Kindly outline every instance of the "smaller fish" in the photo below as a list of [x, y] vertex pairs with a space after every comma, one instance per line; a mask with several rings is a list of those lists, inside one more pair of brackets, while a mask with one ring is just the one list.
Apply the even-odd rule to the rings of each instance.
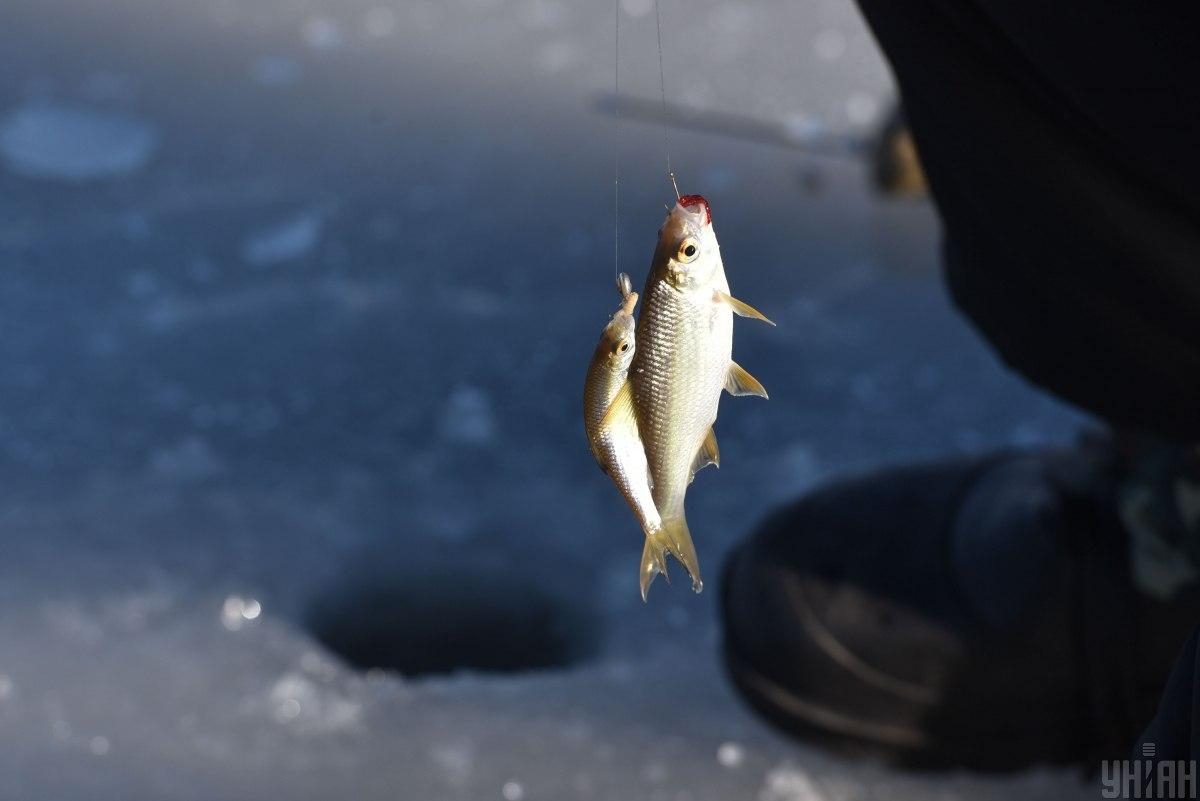
[[[636, 351], [634, 308], [638, 301], [638, 294], [633, 292], [629, 276], [623, 273], [618, 277], [618, 287], [624, 301], [604, 329], [588, 368], [584, 390], [584, 422], [589, 445], [598, 463], [617, 487], [636, 516], [649, 542], [653, 542], [662, 530], [662, 522], [653, 499], [648, 462], [639, 432], [628, 371]], [[647, 547], [640, 578], [643, 601], [650, 581], [658, 572], [666, 573], [665, 561], [658, 550]]]

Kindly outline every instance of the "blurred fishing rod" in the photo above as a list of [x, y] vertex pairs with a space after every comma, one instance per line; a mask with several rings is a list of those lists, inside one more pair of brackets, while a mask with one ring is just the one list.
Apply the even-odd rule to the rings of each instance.
[[890, 199], [928, 197], [928, 188], [913, 139], [899, 106], [894, 106], [873, 131], [864, 135], [826, 131], [814, 126], [800, 126], [733, 113], [697, 108], [683, 104], [606, 93], [597, 96], [594, 106], [598, 112], [628, 120], [659, 125], [784, 148], [819, 158], [866, 163], [871, 172], [873, 190]]

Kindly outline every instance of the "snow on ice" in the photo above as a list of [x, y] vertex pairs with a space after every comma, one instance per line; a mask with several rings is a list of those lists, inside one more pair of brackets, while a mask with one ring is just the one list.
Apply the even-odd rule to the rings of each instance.
[[306, 211], [253, 232], [243, 243], [241, 253], [242, 260], [253, 267], [265, 267], [301, 258], [309, 254], [319, 243], [322, 229], [322, 217], [318, 212]]
[[159, 132], [147, 121], [127, 114], [80, 107], [49, 104], [31, 104], [12, 110], [0, 120], [0, 158], [7, 169], [20, 176], [75, 182], [122, 176], [142, 169], [151, 159], [159, 145]]

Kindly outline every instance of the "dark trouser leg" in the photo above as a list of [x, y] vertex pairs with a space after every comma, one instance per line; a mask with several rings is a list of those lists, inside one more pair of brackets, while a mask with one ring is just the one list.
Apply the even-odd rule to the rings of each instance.
[[1200, 668], [1197, 644], [1198, 631], [1187, 640], [1164, 690], [1157, 714], [1144, 731], [1132, 758], [1141, 759], [1143, 744], [1153, 744], [1153, 755], [1156, 760], [1175, 762], [1200, 759]]
[[[860, 0], [863, 11], [895, 71], [906, 112], [944, 224], [948, 282], [955, 299], [1013, 368], [1042, 386], [1120, 426], [1153, 431], [1179, 441], [1200, 442], [1200, 113], [1195, 78], [1179, 70], [1197, 65], [1194, 46], [1172, 36], [1172, 21], [1142, 3], [1118, 20], [1096, 4], [926, 0]], [[1159, 87], [1106, 86], [1113, 60]], [[1048, 50], [1045, 29], [1062, 33]], [[1129, 127], [1140, 118], [1152, 117], [1153, 126]], [[1173, 21], [1184, 25], [1194, 11]], [[1122, 45], [1107, 51], [1109, 39]]]
[[[1178, 32], [1195, 21], [1196, 10], [1179, 4], [1140, 5], [1114, 11], [1090, 4], [935, 0], [860, 0], [860, 5], [896, 73], [908, 119], [945, 226], [945, 259], [949, 286], [956, 300], [1012, 367], [1031, 380], [1119, 426], [1157, 433], [1177, 442], [1200, 442], [1200, 142], [1196, 47]], [[1200, 758], [1200, 698], [1194, 693], [1200, 672], [1193, 635], [1173, 673], [1158, 714], [1142, 739], [1156, 743], [1160, 759]]]
[[[945, 227], [948, 281], [955, 299], [1016, 371], [1119, 426], [1165, 437], [1166, 470], [1111, 443], [886, 472], [829, 487], [775, 512], [730, 558], [722, 585], [725, 649], [732, 678], [749, 702], [777, 724], [806, 737], [923, 766], [1017, 767], [1038, 762], [1121, 758], [1149, 719], [1180, 644], [1200, 619], [1200, 598], [1188, 535], [1198, 523], [1178, 497], [1184, 443], [1200, 442], [1200, 83], [1200, 50], [1193, 43], [1200, 6], [1162, 3], [1095, 4], [1008, 0], [859, 0], [896, 73], [905, 110]], [[1192, 704], [1197, 667], [1193, 648], [1178, 665], [1150, 735], [1185, 759], [1200, 721]]]

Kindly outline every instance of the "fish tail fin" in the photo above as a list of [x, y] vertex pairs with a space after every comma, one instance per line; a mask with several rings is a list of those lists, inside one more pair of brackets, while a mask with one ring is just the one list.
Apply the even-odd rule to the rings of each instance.
[[643, 602], [647, 601], [649, 586], [660, 573], [669, 579], [666, 565], [667, 549], [660, 539], [661, 530], [646, 536], [641, 562], [639, 579], [641, 595]]
[[642, 557], [640, 583], [643, 599], [646, 599], [650, 584], [659, 572], [666, 575], [666, 554], [671, 554], [683, 565], [691, 578], [693, 591], [699, 593], [703, 589], [696, 551], [684, 516], [681, 512], [677, 517], [664, 518], [660, 529], [647, 534]]

